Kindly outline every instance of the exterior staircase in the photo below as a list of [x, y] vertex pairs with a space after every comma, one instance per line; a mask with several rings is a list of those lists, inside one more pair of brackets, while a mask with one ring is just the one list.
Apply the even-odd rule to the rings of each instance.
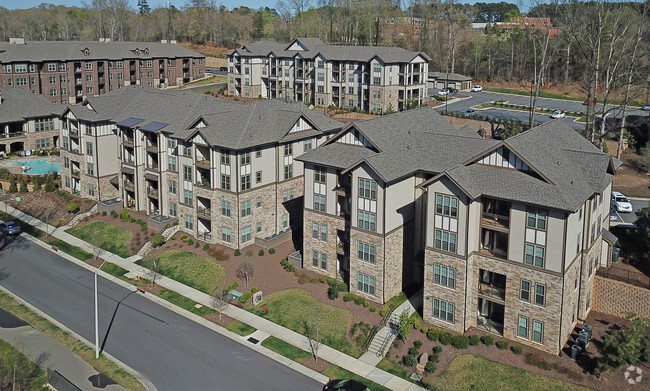
[[[173, 235], [181, 229], [181, 225], [179, 224], [167, 228], [161, 233], [165, 239], [165, 241], [169, 240]], [[138, 252], [137, 255], [143, 257], [147, 255], [153, 248], [152, 242], [148, 241], [143, 246]]]
[[94, 205], [89, 211], [81, 214], [76, 215], [70, 222], [67, 226], [71, 228], [74, 227], [85, 218], [94, 214], [97, 212], [97, 205]]
[[399, 321], [401, 316], [405, 311], [409, 316], [415, 312], [417, 308], [422, 305], [422, 299], [423, 291], [419, 290], [394, 310], [386, 321], [384, 327], [377, 332], [368, 347], [368, 351], [361, 356], [360, 360], [369, 364], [375, 366], [382, 360], [389, 349], [393, 341], [397, 336], [399, 332]]

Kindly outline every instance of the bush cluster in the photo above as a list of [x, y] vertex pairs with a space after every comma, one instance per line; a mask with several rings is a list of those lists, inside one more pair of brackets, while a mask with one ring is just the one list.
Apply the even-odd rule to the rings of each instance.
[[66, 204], [66, 209], [68, 213], [73, 213], [73, 214], [78, 212], [80, 208], [79, 204], [76, 202], [68, 202], [70, 203]]
[[503, 350], [507, 350], [509, 346], [509, 342], [505, 340], [500, 340], [496, 342], [496, 347], [499, 349]]
[[516, 354], [519, 355], [523, 353], [523, 347], [520, 345], [514, 345], [516, 346], [512, 346], [511, 350]]
[[494, 339], [492, 336], [486, 335], [482, 337], [481, 336], [481, 340], [485, 346], [492, 346], [494, 343]]
[[295, 272], [295, 266], [290, 262], [289, 262], [287, 258], [285, 258], [280, 261], [280, 262], [284, 269], [289, 272]]
[[161, 234], [157, 234], [153, 236], [150, 241], [154, 247], [158, 247], [164, 244], [165, 243], [165, 239], [163, 235]]
[[268, 251], [270, 255], [271, 253], [271, 255], [275, 254], [275, 250], [274, 248], [270, 248]]
[[469, 340], [467, 336], [463, 335], [457, 335], [452, 338], [452, 346], [453, 346], [458, 349], [467, 349], [469, 346]]

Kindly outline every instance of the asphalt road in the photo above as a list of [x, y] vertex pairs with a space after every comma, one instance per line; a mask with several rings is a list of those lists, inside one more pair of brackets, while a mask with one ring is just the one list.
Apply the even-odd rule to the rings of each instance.
[[[99, 277], [99, 324], [100, 340], [104, 350], [148, 378], [160, 391], [173, 390], [320, 390], [322, 385], [244, 346], [187, 319], [133, 292]], [[93, 273], [69, 262], [19, 236], [6, 243], [0, 236], [0, 284], [90, 341], [94, 341], [93, 292]]]
[[635, 224], [639, 218], [636, 214], [636, 211], [640, 209], [648, 206], [648, 201], [644, 200], [636, 199], [629, 199], [635, 212], [628, 213], [618, 212], [612, 209], [610, 216], [610, 221], [614, 224]]

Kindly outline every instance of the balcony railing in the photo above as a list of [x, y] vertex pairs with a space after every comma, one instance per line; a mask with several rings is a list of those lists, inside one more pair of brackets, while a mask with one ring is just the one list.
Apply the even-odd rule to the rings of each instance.
[[149, 163], [148, 165], [147, 163], [146, 169], [151, 170], [156, 170], [156, 172], [159, 168], [159, 167], [158, 163]]
[[504, 214], [488, 213], [484, 212], [482, 215], [482, 224], [491, 227], [497, 228], [508, 229], [509, 227], [509, 216], [503, 215]]
[[0, 137], [3, 138], [13, 138], [22, 137], [26, 135], [26, 132], [11, 132], [9, 133], [4, 133], [0, 134]]
[[157, 153], [159, 152], [159, 150], [157, 146], [153, 144], [149, 144], [149, 142], [146, 147], [146, 149], [148, 152]]
[[71, 153], [79, 155], [81, 154], [79, 148], [71, 148], [70, 151]]
[[196, 166], [207, 168], [211, 168], [211, 161], [206, 159], [201, 159], [203, 160], [196, 160], [195, 165], [196, 163]]
[[134, 139], [132, 138], [124, 138], [123, 141], [123, 145], [127, 147], [134, 147]]
[[68, 132], [69, 135], [72, 136], [76, 137], [80, 134], [79, 133], [78, 129], [69, 129]]
[[484, 283], [479, 283], [479, 294], [485, 296], [500, 300], [505, 302], [505, 288], [503, 288]]
[[202, 188], [210, 189], [211, 187], [210, 181], [206, 180], [196, 181], [195, 185]]
[[507, 250], [497, 249], [499, 248], [482, 247], [480, 252], [483, 254], [503, 259], [507, 259]]
[[197, 211], [197, 216], [206, 219], [211, 219], [211, 209], [207, 208], [199, 208]]
[[134, 191], [135, 187], [134, 183], [130, 181], [125, 180], [124, 179], [123, 184], [124, 189]]
[[158, 198], [159, 193], [158, 190], [152, 187], [148, 187], [147, 190], [147, 195], [150, 197], [154, 198]]
[[80, 172], [82, 171], [78, 170], [72, 170], [71, 176], [75, 178], [80, 178]]

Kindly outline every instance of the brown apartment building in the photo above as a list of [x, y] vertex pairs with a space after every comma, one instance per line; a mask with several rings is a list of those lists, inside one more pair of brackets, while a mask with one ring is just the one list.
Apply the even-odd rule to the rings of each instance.
[[205, 70], [204, 56], [173, 43], [131, 42], [48, 41], [44, 42], [26, 42], [20, 39], [13, 40], [0, 55], [0, 64], [2, 65], [0, 87], [26, 87], [36, 94], [41, 94], [52, 103], [81, 103], [85, 98], [97, 96], [130, 85], [143, 85], [161, 88], [181, 85], [203, 77]]

